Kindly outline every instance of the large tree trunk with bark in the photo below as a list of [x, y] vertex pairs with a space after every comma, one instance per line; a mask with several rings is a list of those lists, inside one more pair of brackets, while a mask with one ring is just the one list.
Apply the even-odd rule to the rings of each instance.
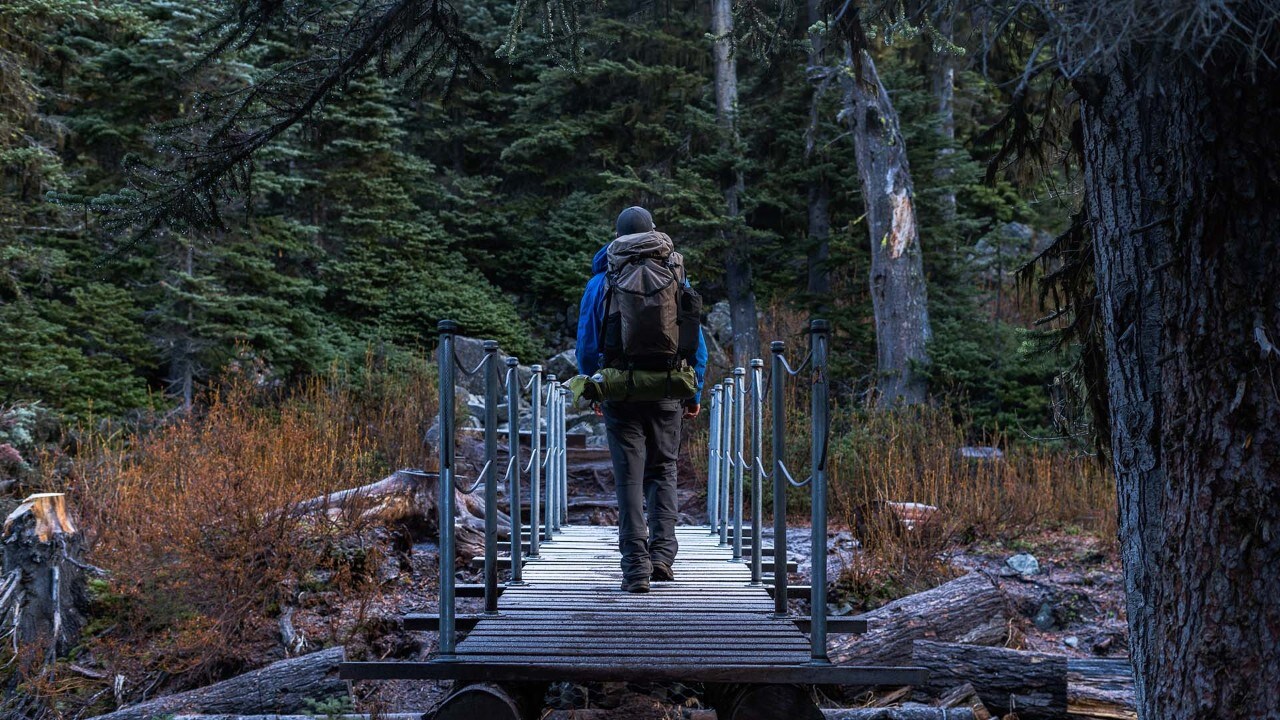
[[868, 51], [847, 51], [853, 77], [845, 81], [845, 107], [842, 113], [851, 125], [871, 242], [871, 266], [870, 281], [877, 335], [878, 390], [881, 402], [887, 405], [922, 403], [926, 398], [926, 382], [920, 367], [928, 363], [927, 345], [931, 336], [926, 287], [914, 202], [913, 187], [903, 138], [897, 116]]
[[[725, 248], [725, 284], [730, 308], [732, 339], [732, 353], [735, 365], [745, 366], [750, 358], [759, 357], [759, 345], [756, 302], [752, 286], [749, 246], [737, 229], [741, 212], [740, 201], [744, 181], [740, 169], [726, 168], [722, 189], [726, 204], [727, 227], [724, 233]], [[738, 146], [736, 116], [738, 100], [736, 62], [733, 52], [732, 0], [711, 0], [711, 13], [717, 118], [726, 156], [732, 156]]]
[[1120, 530], [1139, 711], [1144, 718], [1275, 717], [1280, 701], [1280, 391], [1280, 137], [1274, 114], [1280, 103], [1280, 70], [1259, 61], [1250, 74], [1232, 60], [1210, 59], [1206, 66], [1135, 51], [1075, 85], [1081, 94], [1086, 199], [1104, 327], [1112, 447], [1120, 507]]

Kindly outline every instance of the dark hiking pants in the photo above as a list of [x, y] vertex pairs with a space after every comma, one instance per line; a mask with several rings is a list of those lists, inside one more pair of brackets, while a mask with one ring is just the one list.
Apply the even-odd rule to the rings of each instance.
[[621, 566], [625, 579], [629, 581], [650, 577], [653, 562], [673, 563], [678, 549], [675, 531], [678, 510], [676, 486], [682, 407], [678, 399], [652, 402], [605, 402], [604, 407], [605, 426], [614, 470], [619, 511], [619, 549], [622, 555]]

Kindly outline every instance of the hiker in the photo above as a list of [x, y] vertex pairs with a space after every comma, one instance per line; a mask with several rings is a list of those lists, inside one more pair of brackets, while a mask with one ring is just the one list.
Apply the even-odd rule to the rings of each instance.
[[597, 413], [602, 411], [614, 470], [619, 512], [619, 547], [625, 592], [648, 593], [651, 581], [674, 581], [672, 566], [678, 549], [675, 532], [678, 510], [676, 486], [681, 420], [697, 418], [708, 352], [701, 331], [701, 299], [688, 284], [681, 257], [666, 234], [657, 231], [649, 211], [633, 205], [617, 217], [615, 238], [596, 253], [580, 308], [577, 342], [578, 370], [594, 382]]

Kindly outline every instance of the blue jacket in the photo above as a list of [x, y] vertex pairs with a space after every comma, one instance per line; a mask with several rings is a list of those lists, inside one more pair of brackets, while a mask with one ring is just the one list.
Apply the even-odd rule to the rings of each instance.
[[[603, 330], [607, 284], [606, 272], [608, 243], [595, 254], [592, 264], [593, 275], [587, 283], [580, 305], [576, 350], [579, 372], [589, 376], [601, 369], [602, 357], [601, 334]], [[699, 342], [695, 357], [694, 368], [699, 391], [691, 401], [699, 404], [708, 357], [708, 350], [700, 327], [699, 332]]]

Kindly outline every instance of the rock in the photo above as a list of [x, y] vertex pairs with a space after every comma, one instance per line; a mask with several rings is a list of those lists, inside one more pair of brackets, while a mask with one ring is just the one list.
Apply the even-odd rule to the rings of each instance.
[[607, 438], [603, 435], [591, 435], [586, 438], [585, 444], [587, 448], [603, 448], [607, 446]]
[[589, 423], [585, 422], [581, 422], [568, 428], [566, 432], [571, 435], [583, 435], [592, 436], [596, 434], [596, 427]]
[[1041, 604], [1036, 614], [1033, 618], [1033, 624], [1042, 631], [1050, 631], [1055, 625], [1054, 608], [1051, 604], [1046, 602]]
[[1038, 574], [1040, 570], [1037, 559], [1033, 555], [1026, 553], [1020, 553], [1007, 559], [1006, 564], [1021, 575], [1027, 576]]
[[711, 334], [721, 346], [732, 340], [732, 324], [729, 304], [727, 300], [723, 300], [714, 304], [707, 315], [707, 325]]
[[999, 448], [988, 446], [968, 446], [959, 448], [957, 454], [964, 459], [984, 461], [991, 461], [998, 460], [1003, 458], [1003, 453]]
[[1071, 648], [1075, 649], [1079, 647], [1080, 641], [1077, 636], [1069, 636], [1063, 639], [1063, 643], [1067, 646]]
[[550, 358], [544, 365], [544, 372], [548, 374], [555, 374], [559, 380], [564, 380], [578, 374], [578, 362], [576, 349], [570, 348]]
[[[484, 357], [484, 340], [460, 335], [455, 337], [455, 355], [458, 365], [455, 374], [456, 385], [470, 392], [482, 396], [485, 389], [485, 379], [483, 370], [472, 375], [466, 374], [475, 369]], [[510, 355], [505, 354], [499, 350], [498, 355], [499, 372], [501, 377], [505, 377], [506, 367], [505, 362]], [[517, 376], [523, 378], [526, 383], [530, 372], [526, 367], [523, 374], [517, 369]]]

